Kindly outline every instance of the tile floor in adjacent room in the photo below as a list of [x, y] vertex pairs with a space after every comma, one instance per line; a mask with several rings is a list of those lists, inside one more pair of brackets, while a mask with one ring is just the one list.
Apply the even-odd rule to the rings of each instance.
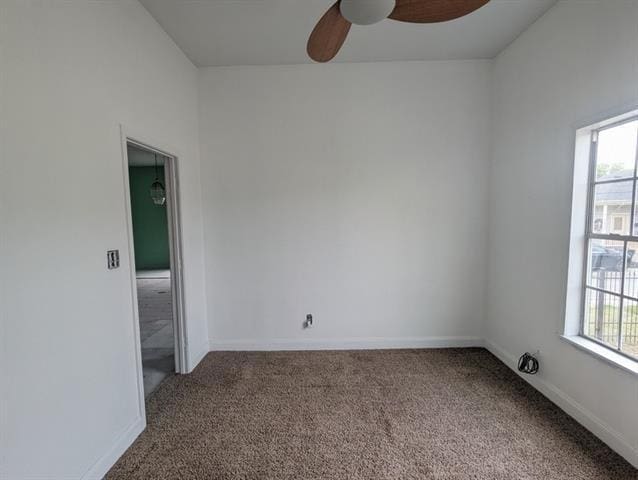
[[137, 286], [140, 326], [140, 335], [142, 350], [142, 358], [145, 396], [148, 397], [164, 379], [175, 371], [173, 324], [172, 315], [172, 305], [170, 271], [166, 270], [137, 271]]

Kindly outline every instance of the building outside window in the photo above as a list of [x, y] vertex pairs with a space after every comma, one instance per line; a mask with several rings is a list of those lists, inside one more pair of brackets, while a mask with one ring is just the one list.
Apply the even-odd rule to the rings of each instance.
[[585, 261], [582, 317], [581, 322], [581, 335], [628, 356], [638, 358], [638, 254], [638, 232], [637, 191], [638, 115], [591, 131], [589, 182], [587, 209]]

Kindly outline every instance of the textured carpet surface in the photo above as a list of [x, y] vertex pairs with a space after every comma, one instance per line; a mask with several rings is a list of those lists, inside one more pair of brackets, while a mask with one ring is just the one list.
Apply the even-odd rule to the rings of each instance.
[[107, 479], [452, 479], [512, 480], [516, 479], [571, 480], [589, 479], [638, 480], [638, 471], [509, 370], [485, 349], [447, 349], [443, 350], [412, 350], [313, 352], [222, 352], [209, 354], [191, 375], [169, 377], [147, 401], [148, 427], [107, 475]]

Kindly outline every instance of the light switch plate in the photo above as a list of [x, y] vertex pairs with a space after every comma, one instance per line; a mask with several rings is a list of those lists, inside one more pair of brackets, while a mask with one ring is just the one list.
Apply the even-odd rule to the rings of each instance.
[[107, 252], [107, 267], [109, 270], [119, 268], [120, 265], [119, 250], [110, 250], [108, 251]]

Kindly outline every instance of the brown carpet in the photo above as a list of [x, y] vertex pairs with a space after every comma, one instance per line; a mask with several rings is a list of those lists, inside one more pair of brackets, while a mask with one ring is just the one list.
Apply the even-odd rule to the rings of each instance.
[[638, 471], [517, 376], [484, 349], [478, 349], [368, 351], [211, 353], [191, 375], [170, 377], [148, 400], [148, 427], [108, 474], [106, 479], [369, 479], [470, 479], [501, 480], [528, 479], [556, 480], [593, 479], [638, 480]]

